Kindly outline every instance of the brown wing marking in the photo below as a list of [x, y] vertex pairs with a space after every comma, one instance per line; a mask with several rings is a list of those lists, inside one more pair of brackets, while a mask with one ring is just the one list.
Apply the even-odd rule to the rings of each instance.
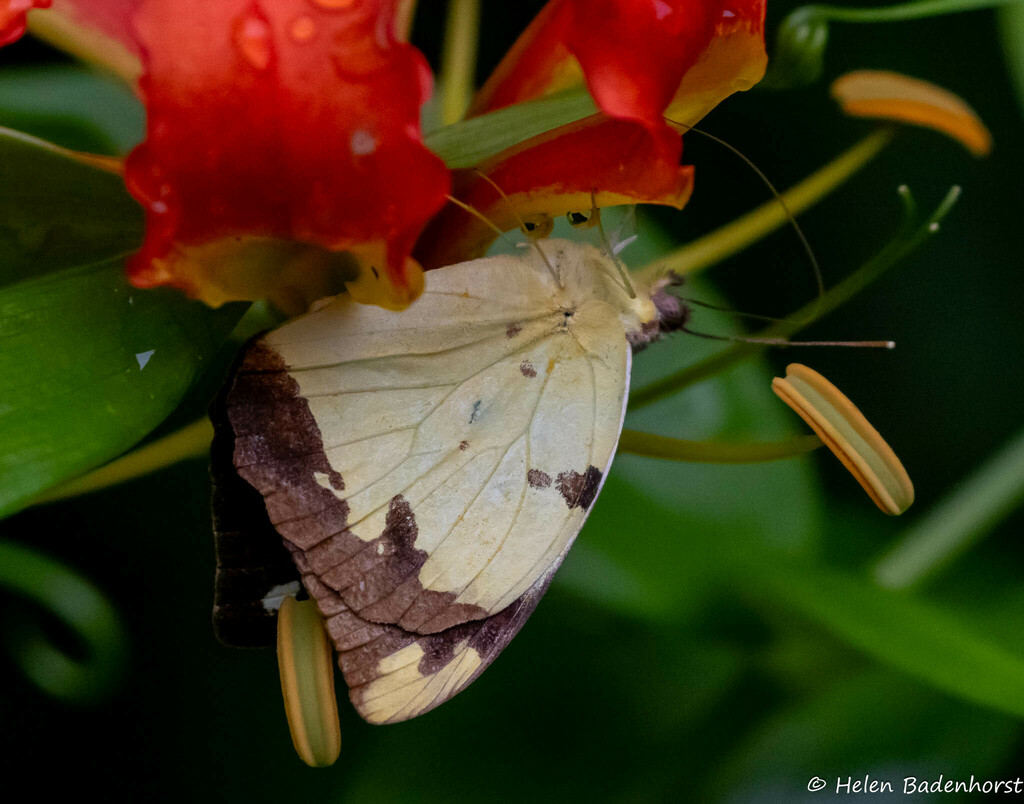
[[[256, 344], [246, 355], [227, 398], [227, 413], [236, 437], [234, 460], [238, 473], [263, 495], [267, 514], [289, 549], [307, 590], [323, 614], [355, 707], [370, 723], [398, 722], [430, 710], [466, 687], [496, 658], [534, 610], [563, 556], [552, 554], [540, 560], [546, 567], [537, 583], [499, 612], [491, 614], [479, 606], [454, 603], [456, 593], [424, 590], [417, 576], [428, 555], [415, 547], [418, 526], [408, 501], [400, 493], [390, 500], [381, 536], [365, 542], [348, 530], [349, 505], [317, 481], [317, 475], [326, 476], [331, 489], [345, 490], [344, 479], [329, 464], [318, 425], [278, 353], [263, 344]], [[601, 472], [592, 466], [585, 473], [561, 472], [555, 480], [539, 471], [527, 479], [536, 487], [556, 486], [568, 508], [588, 509], [600, 484]]]
[[214, 591], [213, 625], [216, 638], [226, 644], [242, 647], [269, 647], [276, 643], [277, 610], [267, 605], [268, 595], [291, 588], [298, 590], [299, 574], [279, 535], [268, 520], [258, 492], [237, 474], [232, 463], [234, 437], [224, 410], [224, 401], [222, 393], [210, 408], [210, 417], [214, 427], [210, 471], [213, 490], [211, 502], [216, 563]]
[[269, 517], [290, 548], [301, 571], [319, 576], [325, 587], [339, 593], [345, 604], [367, 621], [396, 624], [407, 630], [416, 630], [429, 623], [429, 632], [438, 632], [456, 624], [487, 617], [488, 611], [476, 605], [454, 604], [456, 593], [425, 590], [416, 576], [429, 554], [415, 548], [416, 523], [408, 504], [400, 494], [390, 501], [385, 527], [378, 538], [363, 542], [348, 529], [349, 505], [316, 481], [317, 474], [326, 475], [332, 488], [343, 491], [344, 480], [331, 466], [324, 451], [321, 433], [308, 405], [279, 355], [272, 349], [257, 342], [246, 355], [227, 398], [227, 412], [236, 436], [234, 460], [238, 473], [263, 495]]
[[330, 635], [339, 653], [338, 662], [350, 690], [350, 699], [359, 713], [371, 723], [390, 723], [409, 719], [436, 707], [469, 685], [490, 664], [521, 628], [546, 590], [553, 573], [549, 573], [532, 588], [504, 610], [487, 618], [455, 626], [439, 633], [426, 635], [411, 633], [396, 626], [368, 622], [347, 607], [340, 596], [312, 574], [302, 576], [307, 590], [318, 601]]
[[555, 484], [569, 508], [581, 508], [588, 511], [600, 488], [602, 476], [601, 470], [591, 464], [585, 473], [581, 474], [572, 470], [560, 473], [556, 479]]

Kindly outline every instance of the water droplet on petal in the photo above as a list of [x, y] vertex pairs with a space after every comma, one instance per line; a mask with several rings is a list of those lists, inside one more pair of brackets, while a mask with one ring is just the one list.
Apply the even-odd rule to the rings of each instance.
[[368, 131], [364, 129], [360, 129], [353, 132], [350, 141], [350, 147], [353, 154], [358, 155], [367, 155], [373, 153], [376, 149], [377, 143], [373, 135]]
[[292, 21], [289, 28], [289, 32], [292, 38], [297, 42], [302, 43], [310, 41], [316, 34], [316, 25], [314, 20], [310, 16], [303, 15]]
[[270, 28], [264, 20], [252, 13], [246, 13], [236, 19], [233, 26], [232, 37], [233, 42], [238, 51], [245, 60], [255, 68], [260, 70], [264, 69], [269, 65], [272, 49]]
[[728, 9], [723, 9], [721, 16], [724, 18], [734, 18], [736, 15], [735, 11]]
[[167, 139], [172, 132], [171, 127], [166, 120], [162, 119], [151, 120], [149, 126], [149, 139], [156, 140]]

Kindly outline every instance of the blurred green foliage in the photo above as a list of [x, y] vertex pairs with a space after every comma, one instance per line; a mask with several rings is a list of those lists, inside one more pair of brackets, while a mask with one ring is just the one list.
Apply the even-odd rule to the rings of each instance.
[[866, 7], [813, 4], [801, 6], [789, 14], [778, 26], [770, 70], [761, 83], [760, 88], [787, 89], [811, 84], [821, 79], [825, 69], [825, 56], [830, 34], [830, 22], [862, 24], [903, 22], [942, 15], [1015, 4], [1018, 0], [911, 0], [889, 5]]
[[[1024, 245], [1016, 204], [1024, 177], [1020, 110], [997, 41], [1019, 48], [1021, 16], [1013, 6], [997, 18], [991, 11], [888, 25], [838, 26], [832, 31], [825, 78], [856, 68], [892, 68], [945, 85], [968, 99], [993, 131], [997, 151], [984, 163], [926, 132], [908, 131], [847, 189], [801, 217], [831, 286], [883, 246], [898, 212], [894, 188], [907, 182], [922, 199], [939, 198], [956, 182], [965, 196], [940, 233], [873, 289], [810, 329], [808, 338], [895, 338], [896, 354], [837, 351], [776, 355], [748, 363], [630, 415], [627, 426], [684, 438], [769, 440], [800, 429], [770, 392], [768, 379], [792, 358], [812, 363], [851, 395], [903, 458], [917, 486], [918, 502], [902, 522], [883, 518], [829, 456], [752, 466], [683, 465], [621, 455], [584, 531], [531, 623], [478, 682], [435, 712], [403, 725], [370, 728], [342, 702], [343, 757], [331, 771], [311, 771], [292, 755], [272, 653], [233, 651], [215, 644], [209, 624], [213, 567], [205, 464], [194, 460], [124, 486], [6, 519], [0, 536], [55, 556], [89, 577], [114, 605], [104, 622], [125, 624], [129, 671], [103, 702], [68, 704], [32, 687], [13, 662], [0, 662], [0, 722], [7, 724], [0, 762], [9, 783], [29, 778], [51, 795], [91, 792], [113, 800], [275, 800], [300, 795], [319, 801], [804, 801], [809, 778], [1011, 778], [1019, 774], [1024, 694], [1024, 595], [1019, 510], [913, 594], [881, 589], [870, 576], [877, 556], [1020, 427], [1024, 385], [1021, 253]], [[163, 428], [198, 417], [220, 383], [234, 347], [222, 344], [240, 311], [211, 314], [168, 294], [135, 293], [131, 306], [112, 253], [78, 269], [58, 253], [40, 278], [20, 282], [32, 255], [4, 250], [0, 292], [0, 441], [23, 444], [3, 499], [13, 509], [46, 485], [117, 455], [170, 415]], [[0, 64], [39, 60], [0, 71], [0, 123], [69, 147], [121, 153], [141, 136], [139, 106], [123, 91], [29, 47], [0, 51]], [[730, 99], [702, 125], [748, 154], [782, 188], [802, 178], [863, 133], [866, 123], [841, 120], [821, 83], [784, 93], [756, 91]], [[709, 231], [763, 200], [764, 189], [744, 165], [712, 142], [687, 137], [685, 160], [697, 165], [697, 189], [688, 210], [641, 221], [639, 242], [626, 253], [636, 264], [669, 246]], [[721, 293], [738, 309], [779, 316], [805, 302], [814, 282], [791, 232], [780, 232], [687, 289], [706, 301]], [[63, 656], [83, 661], [89, 650], [8, 582], [0, 592], [0, 631], [31, 620]], [[633, 382], [639, 388], [723, 347], [678, 336], [637, 356]], [[540, 6], [540, 1], [485, 10], [482, 76]], [[10, 192], [9, 171], [52, 157], [1, 137], [0, 210], [27, 209]], [[41, 168], [55, 213], [74, 171]], [[438, 51], [436, 15], [421, 12], [417, 41], [432, 59]], [[723, 333], [736, 325], [715, 312], [698, 312], [694, 327]], [[113, 184], [94, 206], [116, 211], [124, 201]], [[137, 355], [154, 348], [175, 360], [138, 366]], [[782, 1], [769, 6], [770, 31], [794, 6]], [[109, 388], [126, 367], [130, 390]], [[1021, 82], [1019, 52], [1007, 60]], [[125, 237], [139, 233], [126, 211]]]

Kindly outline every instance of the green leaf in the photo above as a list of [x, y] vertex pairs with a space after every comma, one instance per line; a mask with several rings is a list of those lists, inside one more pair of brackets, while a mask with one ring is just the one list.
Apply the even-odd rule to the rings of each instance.
[[172, 290], [137, 291], [126, 282], [120, 260], [66, 270], [0, 289], [0, 515], [12, 513], [45, 488], [113, 458], [140, 440], [170, 413], [245, 311], [241, 304], [213, 310]]
[[943, 607], [909, 595], [876, 587], [864, 579], [820, 565], [805, 564], [763, 555], [738, 567], [737, 583], [743, 593], [751, 594], [759, 603], [780, 604], [821, 625], [831, 633], [878, 660], [918, 678], [939, 689], [996, 710], [1024, 717], [1024, 661], [976, 632]]
[[827, 785], [820, 794], [828, 800], [835, 795], [837, 781], [872, 779], [891, 782], [895, 796], [883, 800], [902, 798], [904, 779], [910, 776], [935, 782], [942, 773], [945, 779], [992, 778], [1011, 754], [1021, 729], [1014, 720], [941, 695], [917, 683], [875, 670], [845, 679], [781, 712], [755, 728], [731, 756], [727, 756], [715, 769], [716, 788], [734, 801], [798, 800], [813, 777], [825, 778]]
[[472, 167], [485, 159], [534, 136], [594, 114], [597, 110], [591, 98], [585, 89], [564, 92], [552, 97], [515, 105], [438, 129], [425, 137], [425, 142], [451, 169]]
[[120, 257], [137, 249], [143, 236], [143, 216], [141, 208], [128, 194], [119, 176], [82, 163], [60, 148], [12, 130], [0, 128], [0, 172], [4, 176], [0, 186], [0, 287], [31, 276]]
[[899, 541], [889, 547], [873, 568], [873, 576], [879, 584], [892, 588], [911, 588], [933, 577], [987, 534], [1001, 521], [1024, 502], [1024, 431], [1021, 431], [998, 452], [961, 482], [923, 517], [901, 535]]
[[39, 66], [11, 67], [0, 71], [0, 125], [20, 130], [68, 148], [112, 155], [125, 153], [143, 138], [145, 113], [141, 103], [124, 83], [73, 64], [48, 64]]
[[[610, 607], [650, 620], [693, 615], [713, 591], [727, 582], [755, 608], [776, 607], [812, 621], [833, 635], [882, 663], [920, 679], [938, 689], [996, 710], [1024, 718], [1024, 660], [941, 606], [920, 598], [874, 586], [865, 578], [810, 561], [790, 551], [769, 546], [752, 525], [737, 525], [733, 531], [713, 521], [694, 528], [699, 516], [681, 503], [666, 508], [664, 490], [646, 491], [633, 475], [626, 480], [612, 476], [580, 541], [569, 556], [558, 582]], [[734, 485], [749, 490], [756, 480], [741, 477]], [[725, 498], [740, 498], [743, 492], [725, 492]], [[710, 499], [705, 493], [698, 496], [707, 505]]]

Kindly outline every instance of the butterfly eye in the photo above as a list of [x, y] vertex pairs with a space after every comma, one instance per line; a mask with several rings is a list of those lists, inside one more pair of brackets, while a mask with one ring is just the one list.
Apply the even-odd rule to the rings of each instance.
[[525, 220], [523, 223], [526, 233], [531, 239], [542, 239], [550, 236], [553, 230], [554, 224], [554, 220], [548, 216], [544, 216], [530, 220]]
[[567, 213], [566, 217], [570, 225], [577, 229], [584, 229], [591, 228], [597, 224], [599, 219], [594, 210], [576, 211]]

